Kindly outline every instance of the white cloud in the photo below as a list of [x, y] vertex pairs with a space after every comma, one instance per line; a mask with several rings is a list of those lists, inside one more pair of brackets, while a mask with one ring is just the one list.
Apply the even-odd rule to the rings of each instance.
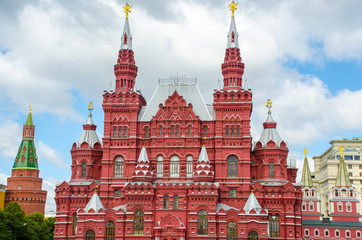
[[55, 149], [51, 147], [47, 144], [41, 141], [39, 141], [37, 149], [37, 152], [39, 160], [40, 161], [46, 160], [55, 166], [62, 169], [69, 169], [69, 167], [62, 159], [62, 154], [60, 153]]
[[42, 189], [47, 191], [47, 197], [45, 211], [46, 212], [52, 211], [50, 210], [56, 211], [56, 206], [54, 198], [55, 196], [55, 188], [56, 184], [60, 181], [54, 178], [50, 177], [43, 179], [43, 187]]
[[12, 121], [6, 121], [1, 124], [0, 125], [0, 156], [2, 156], [5, 158], [13, 158], [15, 161], [16, 154], [21, 140], [22, 132], [21, 126], [17, 123]]

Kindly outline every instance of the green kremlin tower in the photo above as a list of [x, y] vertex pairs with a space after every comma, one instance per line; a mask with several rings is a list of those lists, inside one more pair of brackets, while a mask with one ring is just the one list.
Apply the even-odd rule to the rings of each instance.
[[22, 209], [27, 214], [38, 212], [44, 214], [47, 192], [42, 190], [42, 178], [39, 178], [38, 158], [36, 154], [36, 149], [34, 139], [35, 127], [33, 123], [31, 108], [23, 128], [23, 137], [12, 168], [12, 176], [8, 178], [8, 188], [5, 197], [5, 206], [12, 202], [18, 202]]

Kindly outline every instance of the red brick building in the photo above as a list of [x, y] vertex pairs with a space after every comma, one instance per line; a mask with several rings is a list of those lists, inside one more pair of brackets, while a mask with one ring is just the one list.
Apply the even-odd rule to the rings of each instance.
[[149, 103], [134, 87], [138, 70], [135, 64], [131, 33], [127, 14], [118, 57], [114, 70], [116, 81], [115, 89], [103, 92], [104, 135], [102, 144], [97, 135], [91, 112], [87, 121], [83, 126], [83, 133], [71, 149], [72, 163], [72, 173], [70, 181], [65, 181], [56, 187], [56, 221], [54, 239], [175, 239], [179, 240], [192, 239], [302, 239], [301, 210], [302, 194], [300, 185], [295, 184], [297, 169], [288, 167], [287, 163], [288, 147], [278, 134], [270, 109], [272, 102], [268, 103], [269, 109], [260, 140], [253, 146], [250, 130], [250, 118], [252, 110], [252, 91], [243, 87], [244, 65], [240, 53], [234, 15], [232, 15], [224, 61], [221, 66], [223, 77], [223, 87], [213, 92], [213, 104], [206, 105], [194, 79], [178, 79], [160, 80]]
[[[313, 184], [311, 174], [308, 163], [307, 156], [305, 156], [302, 177], [302, 181], [303, 201], [302, 205], [303, 227], [303, 234], [306, 239], [362, 239], [362, 216], [360, 215], [359, 204], [359, 197], [356, 189], [352, 186], [344, 160], [343, 155], [343, 148], [340, 148], [341, 155], [337, 175], [335, 187], [332, 190], [328, 197], [331, 211], [324, 217], [321, 213], [321, 202], [318, 189]], [[305, 149], [305, 155], [307, 152]]]
[[33, 124], [31, 109], [23, 128], [23, 136], [12, 170], [12, 175], [7, 180], [7, 189], [5, 195], [5, 206], [12, 202], [18, 202], [20, 206], [25, 212], [27, 214], [38, 212], [44, 214], [47, 192], [42, 189], [42, 178], [39, 178], [38, 158], [36, 154], [36, 150], [34, 140], [35, 127]]

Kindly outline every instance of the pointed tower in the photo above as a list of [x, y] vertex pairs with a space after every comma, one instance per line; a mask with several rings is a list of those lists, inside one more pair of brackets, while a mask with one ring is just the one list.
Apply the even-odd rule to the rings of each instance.
[[234, 11], [238, 9], [236, 8], [237, 4], [233, 2], [229, 6], [232, 14], [229, 32], [227, 36], [227, 45], [225, 53], [224, 63], [222, 65], [223, 82], [223, 86], [224, 90], [240, 90], [242, 87], [242, 83], [243, 79], [242, 79], [244, 71], [244, 64], [242, 61], [238, 41], [238, 33], [236, 29]]
[[151, 182], [153, 177], [153, 172], [150, 167], [150, 162], [147, 155], [146, 148], [143, 146], [140, 153], [135, 170], [132, 174], [132, 181], [139, 182]]
[[319, 193], [316, 187], [313, 186], [313, 184], [310, 170], [307, 157], [308, 150], [305, 148], [303, 152], [304, 152], [305, 155], [303, 168], [302, 173], [302, 189], [303, 195], [302, 210], [303, 220], [313, 220], [317, 221], [322, 220], [321, 207], [321, 202]]
[[6, 206], [11, 202], [18, 202], [22, 209], [27, 214], [38, 212], [44, 214], [47, 192], [42, 190], [42, 178], [39, 178], [38, 158], [36, 154], [36, 149], [34, 141], [34, 135], [35, 127], [33, 123], [31, 107], [26, 121], [23, 127], [23, 136], [12, 170], [12, 176], [7, 179], [8, 188], [6, 192], [5, 205]]
[[264, 129], [259, 140], [255, 145], [254, 151], [255, 157], [255, 165], [253, 166], [252, 173], [256, 180], [265, 181], [285, 181], [289, 180], [287, 173], [287, 161], [288, 149], [286, 144], [281, 138], [278, 133], [276, 129], [277, 123], [273, 120], [271, 111], [272, 103], [269, 98], [267, 104], [268, 111], [268, 115], [266, 120], [263, 124]]
[[135, 64], [134, 57], [134, 53], [132, 49], [132, 36], [130, 32], [129, 22], [128, 18], [128, 14], [130, 13], [131, 6], [127, 4], [123, 7], [126, 14], [124, 29], [121, 40], [121, 46], [119, 51], [117, 63], [114, 67], [114, 73], [116, 77], [116, 85], [115, 92], [132, 92], [134, 89], [135, 81], [137, 74], [138, 69]]
[[196, 165], [195, 170], [193, 173], [193, 178], [194, 182], [213, 182], [214, 180], [214, 172], [212, 171], [211, 170], [210, 160], [209, 160], [205, 145], [203, 145], [200, 152], [199, 158]]
[[[342, 146], [338, 149], [340, 153], [340, 160], [338, 168], [336, 182], [335, 186], [332, 191], [329, 195], [330, 201], [330, 214], [331, 220], [336, 221], [353, 221], [358, 222], [362, 220], [360, 213], [359, 206], [359, 198], [355, 188], [351, 186], [351, 182], [349, 178], [348, 173], [344, 160], [343, 153], [344, 149]], [[351, 215], [347, 218], [346, 215]]]
[[93, 123], [92, 116], [93, 105], [91, 101], [88, 106], [89, 113], [88, 118], [86, 122], [83, 126], [83, 131], [79, 139], [73, 145], [71, 150], [72, 162], [72, 171], [71, 182], [78, 181], [86, 181], [95, 180], [100, 178], [101, 166], [101, 160], [103, 152], [101, 143], [97, 135], [96, 130], [97, 126]]

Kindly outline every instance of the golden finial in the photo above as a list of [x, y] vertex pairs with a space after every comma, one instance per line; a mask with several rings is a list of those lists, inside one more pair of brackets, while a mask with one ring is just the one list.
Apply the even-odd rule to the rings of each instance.
[[33, 112], [32, 111], [31, 105], [29, 105], [29, 113]]
[[97, 189], [99, 188], [98, 184], [95, 188], [95, 193], [97, 193]]
[[90, 115], [91, 113], [92, 109], [93, 111], [93, 106], [92, 102], [89, 102], [88, 108]]
[[235, 7], [239, 4], [237, 2], [236, 4], [233, 0], [232, 3], [228, 5], [230, 7], [230, 11], [232, 11], [232, 16], [234, 19], [234, 11], [238, 9]]
[[271, 111], [270, 109], [272, 108], [272, 102], [269, 98], [267, 101], [267, 103], [266, 107], [269, 108], [269, 112], [268, 110], [269, 114]]
[[345, 149], [341, 146], [340, 145], [339, 149], [338, 149], [341, 154], [341, 157], [343, 157], [343, 153]]
[[251, 193], [253, 193], [254, 187], [254, 185], [251, 185]]
[[307, 158], [307, 154], [309, 151], [309, 149], [308, 151], [306, 147], [303, 151], [305, 155], [305, 158]]
[[132, 12], [130, 10], [132, 7], [132, 5], [130, 5], [127, 3], [123, 8], [125, 11], [126, 15], [126, 19], [128, 19], [128, 13]]

